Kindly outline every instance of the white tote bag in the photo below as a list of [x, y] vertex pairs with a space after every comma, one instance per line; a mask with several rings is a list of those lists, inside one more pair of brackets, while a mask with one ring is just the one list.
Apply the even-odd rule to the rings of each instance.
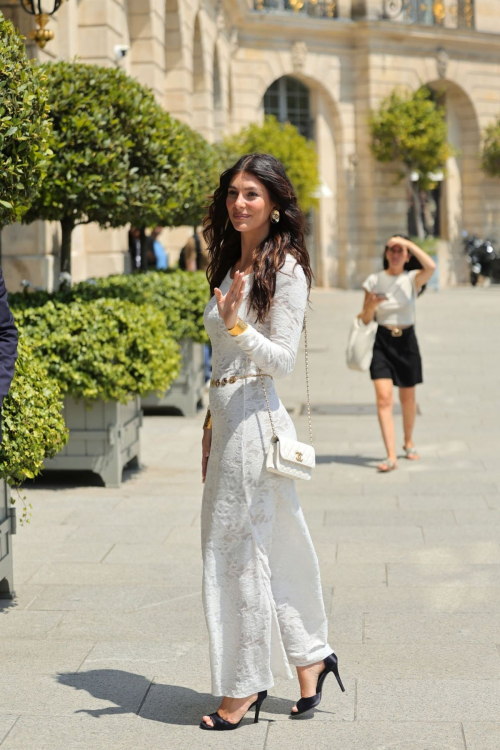
[[373, 355], [373, 350], [377, 328], [378, 326], [376, 322], [372, 321], [366, 325], [356, 316], [353, 322], [350, 330], [346, 354], [346, 361], [349, 369], [366, 372], [369, 369]]

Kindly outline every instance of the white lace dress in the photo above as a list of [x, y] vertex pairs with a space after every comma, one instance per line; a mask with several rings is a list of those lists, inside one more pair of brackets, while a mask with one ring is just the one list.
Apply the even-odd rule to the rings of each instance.
[[[293, 480], [269, 473], [264, 465], [272, 433], [261, 381], [256, 377], [210, 389], [210, 407], [212, 415], [212, 441], [202, 505], [203, 599], [209, 635], [213, 695], [244, 698], [274, 685], [274, 677], [292, 678], [291, 665], [304, 666], [323, 659], [332, 651], [327, 642], [327, 623], [322, 596], [317, 558], [298, 500]], [[213, 347], [212, 378], [217, 379], [257, 372], [258, 368], [275, 378], [286, 377], [294, 368], [307, 299], [307, 288], [303, 270], [290, 255], [277, 275], [276, 290], [268, 320], [257, 330], [254, 314], [248, 312], [245, 299], [239, 315], [252, 325], [236, 338], [230, 335], [219, 315], [214, 296], [206, 307], [204, 319]], [[275, 391], [273, 379], [265, 378], [268, 396], [277, 433], [296, 439], [295, 427]], [[225, 294], [231, 283], [229, 273], [220, 288]], [[245, 296], [252, 282], [251, 275], [247, 280]]]

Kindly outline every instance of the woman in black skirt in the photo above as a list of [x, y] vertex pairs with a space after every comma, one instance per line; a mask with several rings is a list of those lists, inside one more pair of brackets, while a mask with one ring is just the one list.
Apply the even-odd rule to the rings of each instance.
[[364, 283], [365, 297], [363, 310], [359, 317], [365, 325], [376, 318], [378, 325], [370, 371], [376, 392], [378, 416], [388, 457], [377, 467], [380, 472], [388, 472], [397, 468], [397, 461], [393, 412], [393, 386], [399, 387], [400, 400], [402, 408], [404, 433], [404, 449], [407, 459], [418, 460], [419, 456], [412, 440], [416, 414], [415, 386], [423, 382], [421, 357], [414, 328], [415, 320], [415, 301], [422, 288], [430, 279], [435, 269], [435, 264], [431, 257], [411, 241], [398, 235], [388, 240], [384, 253], [384, 270], [370, 275]]

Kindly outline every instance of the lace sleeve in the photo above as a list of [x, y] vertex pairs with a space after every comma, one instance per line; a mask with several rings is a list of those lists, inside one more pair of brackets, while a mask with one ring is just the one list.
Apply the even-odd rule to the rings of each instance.
[[268, 338], [250, 326], [241, 334], [233, 338], [239, 346], [262, 371], [276, 378], [286, 377], [293, 371], [302, 330], [308, 295], [307, 284], [302, 268], [292, 256], [288, 256], [284, 266], [277, 274], [275, 295], [272, 302], [270, 314], [270, 337]]

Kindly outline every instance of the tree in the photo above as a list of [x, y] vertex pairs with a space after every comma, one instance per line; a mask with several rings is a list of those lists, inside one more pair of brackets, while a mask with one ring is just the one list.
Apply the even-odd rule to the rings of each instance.
[[263, 125], [252, 124], [244, 128], [236, 135], [226, 138], [221, 149], [225, 166], [230, 168], [242, 155], [257, 152], [270, 154], [281, 161], [295, 189], [300, 207], [305, 212], [317, 205], [316, 193], [320, 183], [315, 145], [313, 141], [305, 139], [291, 123], [281, 123], [273, 116], [267, 116]]
[[485, 131], [481, 165], [483, 170], [489, 175], [495, 177], [500, 177], [500, 117], [498, 117], [496, 122], [488, 126]]
[[13, 25], [0, 13], [0, 152], [2, 164], [0, 175], [0, 236], [3, 227], [22, 218], [36, 194], [47, 168], [50, 155], [48, 140], [50, 128], [47, 118], [47, 104], [43, 73], [27, 61], [25, 45]]
[[[428, 189], [432, 186], [431, 173], [443, 169], [452, 151], [447, 141], [447, 128], [444, 108], [434, 101], [432, 93], [426, 86], [414, 92], [399, 92], [395, 90], [381, 104], [378, 110], [371, 113], [370, 126], [372, 138], [372, 151], [376, 159], [381, 162], [401, 162], [404, 168], [399, 175], [400, 179], [406, 179], [412, 194], [418, 237], [423, 238], [425, 234], [422, 219], [420, 191]], [[412, 180], [412, 173], [418, 174], [418, 180]]]
[[220, 174], [223, 168], [220, 152], [210, 144], [199, 134], [192, 130], [186, 125], [178, 123], [179, 133], [182, 144], [182, 151], [179, 164], [179, 178], [178, 189], [184, 198], [176, 208], [172, 210], [162, 223], [166, 226], [179, 226], [186, 225], [197, 227], [207, 211], [209, 198], [218, 185]]
[[52, 128], [51, 147], [54, 154], [38, 197], [25, 218], [26, 222], [41, 219], [60, 221], [62, 230], [61, 251], [61, 271], [71, 274], [71, 238], [74, 227], [96, 221], [102, 228], [123, 226], [129, 222], [140, 227], [168, 221], [171, 212], [177, 211], [186, 199], [179, 171], [184, 135], [182, 127], [156, 101], [152, 92], [119, 70], [80, 63], [62, 61], [41, 66], [47, 80]]

